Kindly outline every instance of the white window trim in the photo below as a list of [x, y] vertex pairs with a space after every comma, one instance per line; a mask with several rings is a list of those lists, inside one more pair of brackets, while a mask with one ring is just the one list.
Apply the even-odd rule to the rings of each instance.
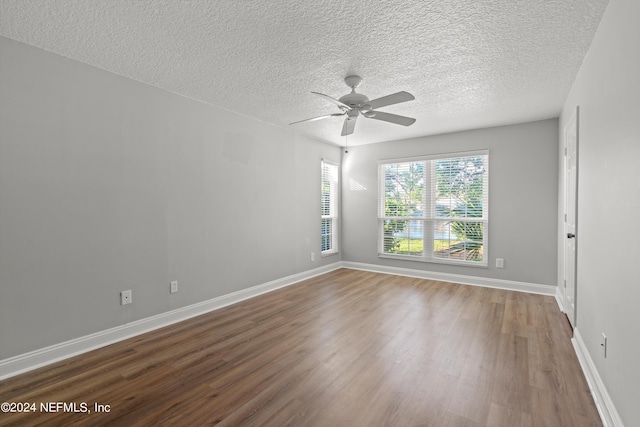
[[[408, 260], [431, 263], [454, 265], [479, 268], [488, 268], [489, 252], [488, 238], [489, 234], [488, 190], [489, 184], [488, 180], [489, 162], [489, 150], [477, 150], [473, 151], [456, 152], [402, 158], [386, 159], [378, 161], [378, 257], [391, 259]], [[482, 262], [450, 259], [433, 257], [433, 245], [424, 245], [422, 255], [396, 254], [384, 253], [384, 231], [383, 224], [385, 219], [383, 198], [385, 194], [385, 182], [384, 165], [389, 164], [428, 161], [451, 158], [473, 156], [486, 156], [486, 179], [484, 183], [484, 202], [482, 218], [464, 218], [456, 219], [456, 222], [478, 222], [483, 222], [483, 258]], [[432, 236], [433, 224], [438, 221], [446, 221], [447, 219], [440, 220], [431, 213], [429, 217], [425, 216], [413, 219], [424, 223], [423, 236], [424, 242], [433, 240], [428, 235]], [[434, 208], [432, 204], [432, 198], [427, 196], [430, 192], [425, 191], [423, 203], [425, 212], [431, 212]], [[430, 188], [431, 182], [435, 177], [435, 171], [431, 170], [426, 178], [425, 187]], [[412, 219], [406, 217], [398, 218], [403, 220]]]
[[[331, 166], [335, 167], [336, 174], [335, 187], [335, 193], [332, 190], [330, 206], [331, 211], [329, 215], [323, 215], [321, 210], [321, 225], [323, 220], [329, 219], [332, 223], [331, 248], [327, 250], [322, 250], [322, 240], [321, 243], [321, 257], [329, 256], [339, 253], [339, 224], [340, 182], [340, 171], [339, 164], [330, 160], [321, 159], [321, 205], [322, 203], [322, 187], [324, 179], [324, 174], [325, 164]], [[321, 241], [323, 236], [321, 232]]]

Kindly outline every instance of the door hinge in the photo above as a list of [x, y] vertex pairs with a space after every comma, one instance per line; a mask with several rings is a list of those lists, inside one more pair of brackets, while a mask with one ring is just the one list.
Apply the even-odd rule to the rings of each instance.
[[564, 281], [564, 286], [566, 289], [566, 278]]

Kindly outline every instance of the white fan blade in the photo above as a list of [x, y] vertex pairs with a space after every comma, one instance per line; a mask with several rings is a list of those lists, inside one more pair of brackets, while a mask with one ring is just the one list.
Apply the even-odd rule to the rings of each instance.
[[355, 117], [347, 117], [345, 118], [342, 130], [341, 136], [349, 135], [353, 133], [355, 128], [356, 120], [357, 116], [353, 116]]
[[311, 93], [318, 95], [326, 99], [335, 104], [339, 107], [344, 110], [349, 111], [351, 110], [351, 107], [341, 102], [340, 101], [329, 96], [321, 93], [315, 92], [312, 91]]
[[289, 124], [291, 125], [303, 122], [314, 121], [330, 117], [335, 117], [342, 116], [346, 113], [333, 113], [335, 114], [330, 114], [324, 115], [298, 121]]
[[416, 98], [411, 94], [402, 90], [401, 92], [396, 93], [379, 98], [370, 101], [366, 103], [371, 105], [372, 109], [375, 109], [412, 100]]
[[404, 116], [397, 115], [378, 111], [373, 111], [375, 115], [368, 118], [384, 121], [393, 123], [405, 126], [409, 126], [413, 124], [416, 120], [416, 119]]

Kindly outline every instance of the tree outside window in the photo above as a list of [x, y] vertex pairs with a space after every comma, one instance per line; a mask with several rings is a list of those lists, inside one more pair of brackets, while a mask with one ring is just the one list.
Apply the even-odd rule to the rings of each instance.
[[431, 260], [486, 264], [486, 225], [488, 221], [488, 154], [479, 154], [405, 160], [401, 162], [383, 162], [380, 166], [381, 185], [380, 192], [381, 255], [405, 256], [412, 259], [427, 261]]

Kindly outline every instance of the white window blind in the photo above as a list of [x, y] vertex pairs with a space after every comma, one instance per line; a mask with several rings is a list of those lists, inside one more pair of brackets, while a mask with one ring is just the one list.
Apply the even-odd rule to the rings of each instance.
[[338, 252], [338, 165], [322, 159], [321, 166], [321, 254], [328, 254]]
[[488, 151], [482, 151], [383, 161], [379, 163], [379, 256], [431, 262], [440, 262], [482, 266], [487, 266], [488, 220]]

